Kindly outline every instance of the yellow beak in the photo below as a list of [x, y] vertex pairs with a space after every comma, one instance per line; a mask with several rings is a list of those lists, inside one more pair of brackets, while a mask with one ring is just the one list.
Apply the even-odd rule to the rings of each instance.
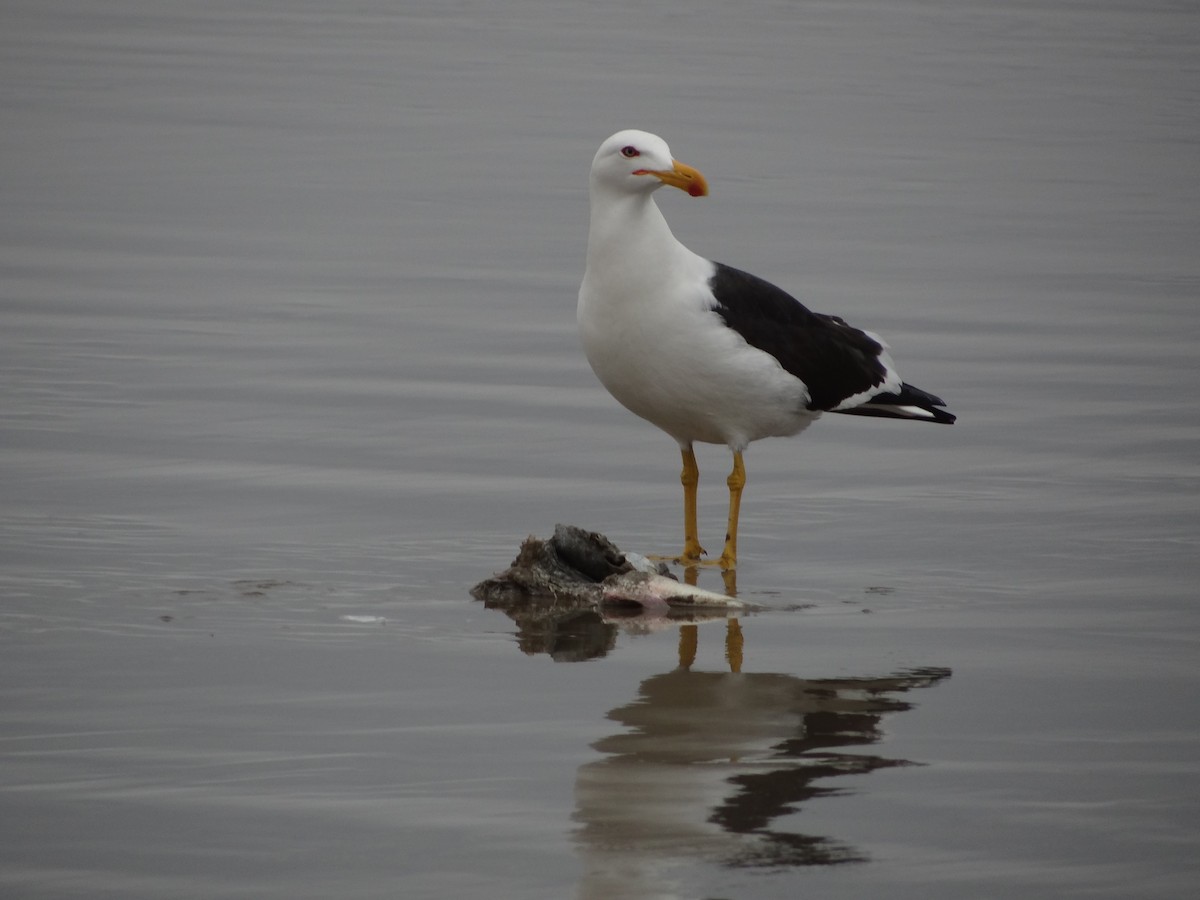
[[683, 190], [693, 197], [708, 195], [707, 181], [700, 172], [694, 168], [674, 159], [672, 170], [640, 170], [634, 173], [652, 175], [665, 184]]

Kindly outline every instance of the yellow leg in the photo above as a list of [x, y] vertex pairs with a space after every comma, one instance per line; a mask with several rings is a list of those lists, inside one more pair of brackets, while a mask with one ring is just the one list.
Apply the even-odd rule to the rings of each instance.
[[697, 490], [699, 479], [699, 472], [694, 453], [690, 446], [681, 450], [683, 465], [681, 481], [684, 491], [684, 528], [685, 534], [684, 549], [679, 559], [682, 564], [696, 564], [706, 552], [699, 542], [697, 518]]
[[729, 597], [736, 598], [738, 594], [737, 589], [737, 583], [736, 568], [721, 569], [721, 576], [723, 581], [725, 594]]
[[746, 475], [741, 452], [734, 451], [733, 456], [733, 468], [727, 480], [729, 491], [729, 512], [724, 550], [717, 563], [724, 569], [736, 568], [738, 523], [742, 491], [746, 482]]

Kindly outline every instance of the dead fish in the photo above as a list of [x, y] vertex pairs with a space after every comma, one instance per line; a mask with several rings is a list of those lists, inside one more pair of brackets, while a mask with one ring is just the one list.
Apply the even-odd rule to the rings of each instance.
[[609, 604], [635, 603], [648, 610], [682, 607], [701, 609], [747, 609], [748, 604], [725, 595], [681, 583], [676, 579], [655, 573], [636, 570], [607, 577], [601, 584], [601, 602]]
[[554, 536], [547, 541], [531, 536], [523, 542], [517, 556], [507, 570], [477, 584], [470, 593], [477, 599], [499, 604], [523, 597], [550, 597], [556, 600], [611, 606], [631, 605], [653, 610], [668, 608], [707, 609], [749, 609], [751, 605], [728, 596], [681, 583], [672, 577], [665, 565], [656, 564], [636, 554], [625, 554], [604, 535], [573, 526], [556, 524]]

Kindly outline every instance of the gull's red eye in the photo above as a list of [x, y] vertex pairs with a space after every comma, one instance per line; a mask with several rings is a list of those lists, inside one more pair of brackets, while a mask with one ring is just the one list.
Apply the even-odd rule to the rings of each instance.
[[640, 152], [636, 148], [631, 145], [622, 148], [620, 152], [625, 158], [634, 158], [640, 156]]

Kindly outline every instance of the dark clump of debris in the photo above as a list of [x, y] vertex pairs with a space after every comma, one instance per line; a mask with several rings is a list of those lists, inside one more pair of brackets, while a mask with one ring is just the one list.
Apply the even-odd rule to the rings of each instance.
[[663, 610], [670, 608], [746, 608], [744, 604], [731, 597], [681, 583], [672, 576], [664, 564], [655, 564], [643, 557], [623, 553], [604, 535], [573, 526], [558, 524], [552, 538], [544, 540], [531, 536], [523, 542], [517, 556], [507, 570], [477, 584], [471, 591], [472, 597], [502, 608], [508, 602], [533, 598], [550, 598], [611, 607], [630, 606], [640, 609]]
[[638, 631], [663, 627], [678, 621], [693, 622], [723, 618], [748, 609], [748, 605], [732, 598], [681, 583], [670, 575], [667, 567], [632, 553], [624, 553], [604, 535], [573, 526], [558, 525], [550, 540], [527, 537], [509, 568], [475, 585], [470, 594], [490, 609], [500, 610], [518, 624], [517, 642], [525, 653], [545, 653], [562, 662], [597, 658], [612, 650], [619, 629]]

